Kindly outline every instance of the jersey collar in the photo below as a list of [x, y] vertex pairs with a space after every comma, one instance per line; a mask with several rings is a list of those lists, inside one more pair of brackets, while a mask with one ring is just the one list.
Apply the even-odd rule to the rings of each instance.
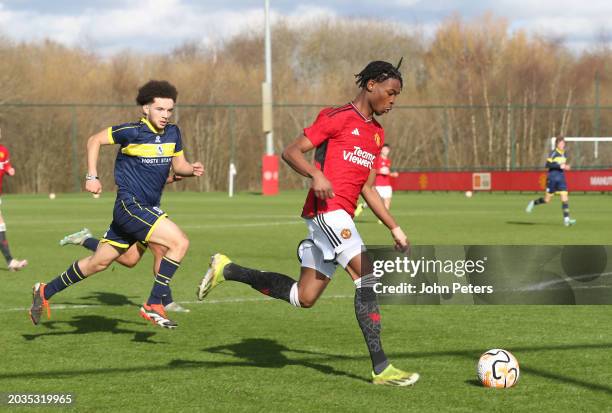
[[144, 117], [142, 117], [141, 120], [153, 133], [161, 135], [165, 132], [163, 131], [165, 130], [159, 131]]
[[354, 102], [350, 102], [350, 104], [352, 107], [360, 116], [365, 122], [372, 122], [372, 119], [374, 118], [369, 118], [365, 117], [353, 103]]

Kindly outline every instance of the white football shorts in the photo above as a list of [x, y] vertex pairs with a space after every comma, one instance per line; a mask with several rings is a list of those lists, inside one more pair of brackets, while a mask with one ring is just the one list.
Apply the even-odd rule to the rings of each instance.
[[308, 228], [308, 238], [298, 244], [298, 257], [302, 267], [313, 268], [331, 279], [339, 263], [345, 269], [351, 259], [362, 253], [363, 242], [350, 215], [345, 210], [337, 210], [321, 214], [313, 218], [305, 220]]
[[392, 198], [392, 192], [393, 194], [392, 186], [375, 186], [376, 190], [383, 199], [390, 198]]

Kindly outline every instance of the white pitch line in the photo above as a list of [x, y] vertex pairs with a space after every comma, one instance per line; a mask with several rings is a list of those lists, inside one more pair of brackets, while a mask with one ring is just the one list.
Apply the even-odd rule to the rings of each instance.
[[[196, 304], [200, 305], [205, 304], [219, 304], [232, 303], [255, 302], [263, 302], [275, 300], [274, 298], [268, 297], [257, 297], [249, 298], [243, 297], [245, 298], [233, 298], [213, 300], [195, 301], [178, 301], [179, 304]], [[89, 305], [85, 304], [79, 305], [65, 305], [59, 304], [57, 305], [51, 305], [51, 310], [67, 310], [88, 308], [111, 307], [129, 307], [130, 305], [113, 306], [106, 304], [93, 304]], [[321, 297], [320, 299], [337, 299], [354, 298], [354, 295], [330, 295]], [[8, 312], [13, 312], [28, 311], [30, 307], [20, 307], [16, 308], [0, 309], [1, 311]]]

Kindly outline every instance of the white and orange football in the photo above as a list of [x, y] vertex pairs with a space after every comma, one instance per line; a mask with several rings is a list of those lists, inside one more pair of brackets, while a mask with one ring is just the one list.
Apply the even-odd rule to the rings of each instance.
[[511, 387], [517, 383], [519, 378], [519, 365], [517, 359], [509, 351], [501, 349], [491, 349], [480, 356], [477, 368], [478, 378], [485, 387], [500, 388], [506, 388]]

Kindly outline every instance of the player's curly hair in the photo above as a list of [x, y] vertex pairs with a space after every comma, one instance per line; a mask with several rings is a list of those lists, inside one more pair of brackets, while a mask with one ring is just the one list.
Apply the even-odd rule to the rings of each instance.
[[136, 98], [137, 105], [146, 105], [152, 103], [155, 98], [169, 98], [176, 102], [178, 94], [177, 89], [173, 85], [166, 81], [162, 80], [150, 80], [139, 88], [137, 97]]
[[399, 69], [403, 60], [403, 56], [396, 66], [395, 66], [388, 62], [382, 61], [371, 61], [362, 71], [355, 75], [357, 85], [363, 89], [367, 87], [367, 83], [371, 80], [378, 82], [383, 82], [390, 78], [396, 79], [400, 82], [400, 86], [403, 87], [403, 81], [401, 73]]

